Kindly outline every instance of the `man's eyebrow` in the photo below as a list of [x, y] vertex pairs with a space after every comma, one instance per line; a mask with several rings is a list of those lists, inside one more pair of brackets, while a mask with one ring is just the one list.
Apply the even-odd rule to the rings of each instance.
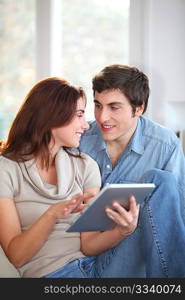
[[[110, 105], [123, 105], [123, 103], [119, 101], [113, 101], [115, 102], [111, 102], [106, 105], [112, 106]], [[100, 104], [101, 106], [101, 104], [98, 100], [94, 99], [94, 103]]]

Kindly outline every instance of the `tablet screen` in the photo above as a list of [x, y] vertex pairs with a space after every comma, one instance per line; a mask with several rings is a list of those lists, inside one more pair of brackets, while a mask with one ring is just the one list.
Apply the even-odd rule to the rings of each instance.
[[114, 225], [114, 221], [109, 218], [104, 210], [107, 206], [111, 207], [113, 202], [117, 201], [127, 209], [128, 207], [128, 198], [130, 195], [134, 195], [136, 199], [137, 203], [142, 203], [146, 197], [150, 195], [155, 188], [155, 184], [147, 184], [141, 183], [143, 184], [112, 184], [106, 185], [87, 207], [82, 211], [68, 228], [66, 231], [69, 232], [76, 232], [99, 231], [104, 231], [110, 229]]

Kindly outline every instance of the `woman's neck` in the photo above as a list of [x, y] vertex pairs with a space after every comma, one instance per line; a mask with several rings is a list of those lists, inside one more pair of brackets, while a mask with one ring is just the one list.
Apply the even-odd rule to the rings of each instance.
[[56, 171], [55, 160], [53, 159], [51, 163], [50, 163], [48, 168], [46, 168], [46, 166], [43, 167], [41, 162], [38, 158], [36, 161], [36, 165], [40, 176], [42, 180], [42, 181], [46, 182], [50, 184], [56, 185], [57, 183], [57, 175]]

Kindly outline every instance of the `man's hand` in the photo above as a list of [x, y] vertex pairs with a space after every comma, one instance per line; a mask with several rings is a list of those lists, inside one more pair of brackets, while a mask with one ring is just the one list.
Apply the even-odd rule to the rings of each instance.
[[139, 211], [139, 204], [136, 203], [136, 200], [134, 196], [130, 196], [129, 199], [129, 210], [127, 210], [117, 202], [114, 202], [113, 204], [113, 208], [115, 209], [107, 208], [106, 207], [106, 212], [108, 217], [112, 219], [116, 224], [117, 225], [113, 228], [121, 233], [121, 235], [126, 236], [134, 232], [136, 228], [138, 223]]

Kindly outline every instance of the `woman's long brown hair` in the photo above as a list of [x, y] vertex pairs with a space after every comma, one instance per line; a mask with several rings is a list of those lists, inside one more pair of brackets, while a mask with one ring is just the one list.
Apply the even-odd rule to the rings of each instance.
[[42, 165], [48, 167], [50, 155], [48, 146], [52, 138], [51, 129], [69, 124], [74, 116], [77, 106], [77, 102], [80, 97], [86, 99], [83, 89], [72, 85], [70, 83], [63, 79], [55, 77], [50, 77], [36, 83], [26, 97], [11, 126], [8, 136], [7, 141], [0, 143], [0, 151], [1, 155], [18, 162], [28, 160], [41, 154], [41, 161]]

